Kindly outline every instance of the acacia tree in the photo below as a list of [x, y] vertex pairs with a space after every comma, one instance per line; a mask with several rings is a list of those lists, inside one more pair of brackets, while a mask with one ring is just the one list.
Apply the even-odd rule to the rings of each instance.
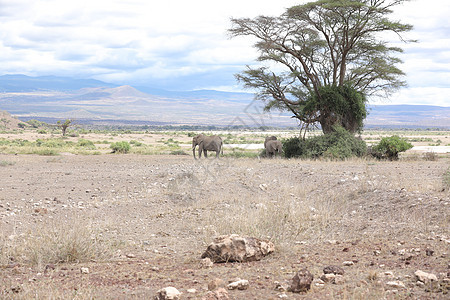
[[246, 70], [235, 76], [248, 88], [257, 89], [256, 98], [264, 101], [266, 111], [276, 109], [289, 111], [301, 122], [308, 125], [319, 123], [324, 133], [332, 132], [335, 125], [339, 125], [352, 132], [360, 130], [367, 112], [366, 107], [367, 97], [372, 95], [387, 96], [406, 84], [402, 79], [404, 74], [397, 66], [401, 61], [395, 54], [402, 52], [401, 48], [389, 46], [387, 42], [380, 39], [380, 33], [393, 32], [403, 41], [402, 33], [410, 31], [413, 26], [388, 19], [393, 7], [409, 0], [321, 0], [292, 7], [279, 17], [260, 16], [253, 19], [245, 18], [231, 19], [232, 26], [229, 30], [232, 37], [241, 36], [253, 36], [257, 41], [254, 46], [259, 52], [258, 60], [269, 64], [256, 68], [248, 66]]
[[72, 123], [72, 120], [68, 119], [67, 118], [63, 124], [61, 121], [57, 121], [57, 125], [61, 128], [62, 132], [62, 135], [65, 136], [66, 134], [66, 132], [68, 128]]

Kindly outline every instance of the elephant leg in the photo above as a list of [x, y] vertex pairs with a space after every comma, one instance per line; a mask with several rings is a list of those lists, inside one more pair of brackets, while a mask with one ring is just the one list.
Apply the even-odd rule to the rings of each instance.
[[207, 150], [204, 150], [204, 155], [206, 159], [207, 157]]

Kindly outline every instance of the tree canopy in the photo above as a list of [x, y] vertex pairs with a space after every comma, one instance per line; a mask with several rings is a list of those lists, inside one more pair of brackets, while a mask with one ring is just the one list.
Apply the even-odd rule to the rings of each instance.
[[241, 36], [251, 36], [256, 38], [255, 48], [259, 51], [258, 60], [264, 65], [256, 68], [249, 67], [235, 77], [247, 87], [257, 89], [257, 99], [265, 101], [265, 110], [277, 109], [291, 111], [295, 118], [306, 124], [320, 123], [324, 132], [330, 132], [335, 125], [339, 125], [353, 132], [361, 129], [363, 120], [366, 116], [366, 96], [388, 96], [401, 87], [407, 85], [403, 79], [404, 74], [397, 66], [401, 61], [397, 55], [403, 49], [389, 46], [387, 42], [381, 39], [381, 33], [394, 32], [404, 42], [402, 34], [411, 30], [413, 26], [388, 19], [393, 7], [410, 0], [320, 0], [292, 7], [279, 17], [260, 16], [253, 19], [247, 18], [231, 19], [232, 26], [229, 30], [232, 37]]

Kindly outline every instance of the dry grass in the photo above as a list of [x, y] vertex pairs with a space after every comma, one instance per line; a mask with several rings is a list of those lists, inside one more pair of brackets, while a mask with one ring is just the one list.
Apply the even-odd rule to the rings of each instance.
[[79, 220], [73, 219], [66, 223], [63, 221], [52, 221], [22, 233], [7, 236], [3, 235], [0, 238], [0, 264], [5, 265], [9, 263], [20, 263], [29, 264], [41, 268], [47, 264], [74, 263], [102, 260], [110, 255], [114, 248], [113, 241], [106, 241], [102, 239], [98, 232], [90, 226], [80, 224]]

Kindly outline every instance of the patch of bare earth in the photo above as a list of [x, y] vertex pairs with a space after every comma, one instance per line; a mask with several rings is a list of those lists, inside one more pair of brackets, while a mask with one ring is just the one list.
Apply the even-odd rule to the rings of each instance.
[[[448, 172], [449, 160], [384, 162], [358, 160], [343, 162], [322, 162], [297, 160], [213, 159], [197, 161], [185, 156], [111, 155], [93, 156], [66, 155], [51, 157], [28, 155], [0, 155], [0, 161], [5, 162], [0, 168], [0, 298], [22, 299], [37, 298], [73, 298], [80, 299], [103, 298], [152, 298], [162, 287], [173, 286], [182, 292], [182, 299], [201, 299], [208, 291], [208, 283], [218, 277], [226, 283], [238, 278], [250, 281], [248, 290], [228, 290], [231, 299], [314, 299], [447, 298], [449, 269], [449, 190], [443, 181], [444, 174]], [[270, 240], [276, 245], [276, 251], [259, 261], [244, 263], [218, 263], [209, 268], [201, 265], [201, 255], [215, 236], [233, 233]], [[284, 291], [278, 286], [287, 285], [296, 272], [304, 267], [315, 277], [308, 293], [298, 294]], [[318, 279], [329, 264], [344, 268], [343, 281], [338, 284], [321, 283]], [[436, 274], [439, 283], [419, 283], [414, 274], [418, 270]], [[404, 287], [391, 283], [400, 281]]]

